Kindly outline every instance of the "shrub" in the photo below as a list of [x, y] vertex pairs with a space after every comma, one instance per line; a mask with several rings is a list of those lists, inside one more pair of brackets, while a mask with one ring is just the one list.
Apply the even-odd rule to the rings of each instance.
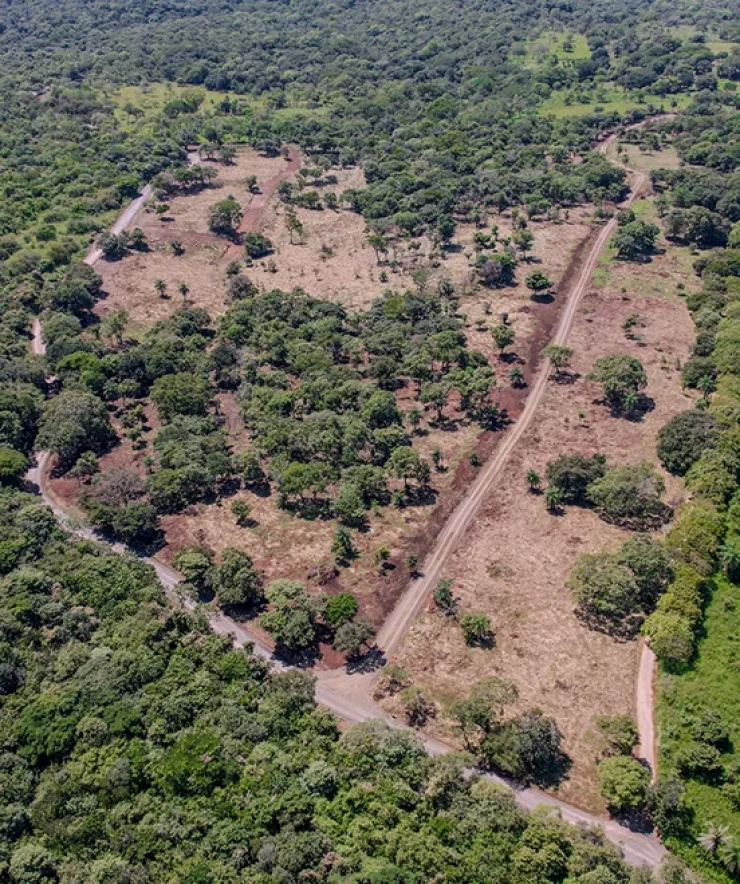
[[251, 259], [256, 260], [271, 254], [273, 250], [273, 244], [267, 237], [259, 233], [253, 232], [249, 232], [244, 235], [244, 246], [246, 255]]
[[676, 613], [657, 611], [648, 617], [643, 625], [642, 630], [648, 639], [651, 648], [656, 655], [669, 669], [678, 667], [687, 663], [691, 660], [694, 652], [694, 635], [691, 623], [684, 617]]
[[676, 475], [685, 475], [706, 451], [716, 445], [719, 433], [716, 418], [708, 412], [697, 410], [688, 410], [677, 415], [661, 428], [658, 435], [657, 453], [664, 467], [670, 472]]
[[718, 712], [711, 710], [706, 710], [697, 717], [693, 722], [691, 726], [691, 732], [695, 741], [706, 743], [720, 749], [728, 744], [730, 736], [729, 728]]
[[722, 771], [722, 767], [719, 750], [710, 744], [699, 742], [693, 742], [679, 750], [675, 757], [676, 768], [681, 776], [699, 779], [712, 779], [718, 776]]
[[566, 583], [572, 590], [577, 613], [594, 627], [605, 631], [630, 634], [635, 630], [640, 609], [640, 588], [631, 570], [619, 562], [617, 557], [609, 553], [585, 554], [576, 563]]
[[630, 755], [638, 740], [638, 732], [633, 718], [629, 715], [622, 714], [609, 716], [601, 715], [596, 717], [596, 724], [603, 746], [600, 754], [604, 757], [624, 755]]
[[601, 517], [607, 521], [629, 527], [650, 527], [665, 521], [670, 511], [660, 499], [665, 487], [664, 481], [651, 464], [645, 462], [633, 465], [623, 465], [612, 468], [588, 487], [587, 496], [597, 509]]
[[640, 809], [646, 804], [650, 782], [650, 773], [648, 768], [644, 766], [636, 759], [630, 756], [623, 755], [607, 758], [598, 764], [598, 775], [601, 793], [612, 811], [621, 812]]
[[469, 613], [460, 617], [459, 622], [466, 644], [471, 645], [485, 645], [490, 644], [493, 640], [493, 632], [490, 617], [482, 613]]
[[659, 779], [650, 789], [648, 795], [648, 807], [655, 825], [662, 838], [677, 837], [684, 835], [690, 823], [691, 817], [691, 811], [686, 802], [685, 794], [686, 790], [684, 784], [678, 777], [673, 776], [666, 779]]
[[329, 597], [327, 600], [324, 618], [329, 625], [336, 628], [355, 617], [359, 608], [357, 600], [354, 595], [350, 592], [345, 591]]
[[435, 707], [433, 702], [424, 689], [418, 686], [411, 686], [401, 691], [399, 696], [404, 709], [407, 723], [413, 726], [423, 726], [429, 718], [435, 715]]
[[598, 453], [590, 457], [579, 454], [563, 455], [549, 462], [547, 466], [547, 478], [549, 486], [559, 490], [561, 504], [585, 504], [587, 500], [587, 490], [590, 484], [603, 476], [606, 470], [606, 458]]

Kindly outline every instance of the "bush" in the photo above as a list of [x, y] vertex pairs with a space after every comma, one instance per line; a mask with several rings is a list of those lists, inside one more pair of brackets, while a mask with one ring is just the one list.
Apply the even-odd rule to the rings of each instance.
[[256, 260], [271, 254], [273, 250], [273, 244], [267, 237], [259, 233], [253, 232], [247, 232], [244, 237], [244, 246], [246, 255], [251, 259]]
[[633, 718], [629, 715], [623, 714], [610, 716], [602, 715], [596, 717], [596, 724], [603, 746], [600, 754], [604, 757], [624, 755], [630, 755], [638, 740], [637, 728]]
[[715, 746], [700, 742], [693, 742], [680, 749], [675, 758], [676, 768], [681, 776], [704, 780], [716, 778], [722, 771], [720, 752]]
[[661, 428], [658, 435], [657, 454], [666, 470], [676, 475], [685, 475], [706, 451], [716, 446], [719, 433], [716, 418], [708, 412], [697, 410], [688, 410], [677, 415]]
[[689, 662], [693, 656], [695, 639], [691, 623], [684, 617], [675, 613], [656, 611], [647, 618], [642, 628], [643, 633], [648, 639], [651, 648], [661, 662], [671, 669], [676, 668]]
[[336, 628], [355, 617], [359, 608], [357, 600], [353, 594], [345, 591], [329, 597], [326, 604], [326, 608], [324, 618], [329, 625]]
[[560, 499], [563, 504], [587, 504], [587, 490], [590, 484], [603, 476], [606, 470], [606, 458], [598, 453], [590, 457], [578, 454], [572, 455], [563, 455], [549, 462], [547, 466], [547, 478], [549, 486], [557, 488], [561, 495]]
[[588, 487], [587, 496], [597, 509], [601, 517], [607, 521], [627, 527], [646, 527], [655, 526], [666, 520], [670, 511], [660, 499], [665, 487], [664, 481], [651, 464], [644, 462], [633, 465], [625, 465], [612, 468]]
[[418, 686], [411, 686], [401, 691], [399, 697], [403, 706], [408, 725], [419, 727], [424, 725], [430, 717], [434, 716], [436, 710], [433, 702], [424, 689]]
[[698, 742], [706, 743], [720, 749], [728, 745], [730, 736], [730, 732], [727, 724], [725, 723], [720, 714], [712, 710], [706, 710], [694, 720], [691, 726], [691, 733], [694, 739]]
[[620, 562], [615, 555], [609, 553], [585, 554], [576, 563], [566, 583], [572, 590], [577, 613], [594, 627], [610, 632], [632, 634], [637, 626], [641, 602], [640, 588], [631, 570]]
[[650, 773], [648, 768], [644, 766], [636, 759], [630, 756], [623, 755], [607, 758], [598, 764], [598, 775], [601, 793], [613, 812], [622, 812], [640, 809], [646, 804], [650, 782]]
[[459, 622], [466, 644], [471, 645], [486, 645], [492, 643], [493, 639], [493, 632], [490, 617], [482, 613], [468, 613], [460, 617]]
[[669, 837], [680, 837], [686, 833], [691, 820], [691, 811], [686, 802], [685, 794], [686, 790], [684, 784], [678, 777], [673, 776], [666, 779], [659, 779], [650, 789], [648, 795], [648, 808], [651, 814], [654, 824], [663, 840]]

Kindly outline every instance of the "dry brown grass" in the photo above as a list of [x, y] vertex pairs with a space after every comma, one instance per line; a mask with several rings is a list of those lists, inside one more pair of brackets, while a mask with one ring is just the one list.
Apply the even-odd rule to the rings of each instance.
[[[568, 800], [603, 811], [596, 784], [590, 733], [595, 715], [632, 712], [637, 661], [636, 643], [622, 643], [585, 628], [574, 615], [565, 580], [579, 555], [617, 546], [628, 534], [599, 520], [593, 512], [572, 507], [562, 517], [548, 515], [542, 497], [528, 493], [524, 475], [530, 467], [544, 475], [548, 460], [563, 452], [604, 453], [612, 464], [655, 459], [655, 434], [668, 418], [689, 406], [690, 398], [682, 392], [677, 360], [686, 356], [694, 334], [690, 317], [679, 299], [633, 296], [610, 286], [587, 295], [573, 330], [574, 370], [581, 376], [573, 385], [551, 385], [535, 426], [512, 457], [508, 474], [481, 512], [471, 532], [447, 565], [463, 610], [483, 610], [491, 616], [496, 635], [494, 650], [466, 648], [458, 627], [435, 612], [427, 612], [415, 624], [397, 658], [413, 675], [414, 681], [429, 688], [442, 709], [453, 700], [465, 695], [474, 681], [493, 673], [514, 679], [520, 690], [522, 707], [537, 706], [558, 720], [574, 763], [570, 778], [559, 793]], [[649, 376], [648, 392], [655, 400], [655, 409], [638, 423], [612, 417], [600, 402], [598, 387], [584, 379], [597, 356], [615, 352], [633, 353], [644, 363]], [[626, 340], [621, 323], [634, 312], [646, 318], [642, 342]], [[621, 269], [629, 291], [636, 289], [646, 267], [630, 265]], [[682, 495], [679, 482], [668, 480], [667, 498], [674, 501]], [[449, 737], [452, 725], [442, 717], [433, 727]]]
[[[150, 252], [132, 255], [115, 264], [99, 263], [108, 297], [101, 303], [100, 313], [124, 306], [130, 314], [129, 332], [136, 335], [183, 304], [177, 288], [182, 280], [190, 287], [189, 302], [205, 308], [214, 318], [224, 311], [225, 268], [228, 261], [242, 257], [241, 250], [207, 232], [208, 211], [213, 202], [231, 192], [246, 208], [242, 229], [261, 230], [274, 242], [276, 273], [268, 272], [268, 260], [258, 261], [247, 273], [263, 287], [288, 289], [300, 284], [310, 295], [339, 301], [349, 307], [363, 308], [390, 286], [398, 291], [422, 283], [411, 275], [414, 269], [425, 268], [427, 286], [434, 286], [441, 276], [449, 277], [464, 294], [461, 304], [470, 346], [485, 353], [491, 361], [507, 407], [513, 407], [527, 393], [509, 390], [508, 371], [517, 361], [524, 369], [538, 324], [537, 310], [523, 281], [529, 270], [539, 265], [557, 284], [577, 247], [589, 233], [589, 209], [574, 209], [563, 223], [531, 222], [535, 238], [531, 262], [520, 265], [517, 285], [497, 292], [476, 288], [469, 282], [474, 259], [474, 225], [460, 225], [455, 240], [459, 247], [449, 251], [433, 266], [430, 259], [431, 243], [425, 239], [417, 253], [398, 242], [393, 252], [399, 266], [378, 265], [374, 251], [367, 245], [364, 219], [349, 210], [297, 210], [305, 229], [305, 244], [292, 246], [282, 217], [283, 209], [275, 191], [280, 178], [286, 175], [285, 159], [264, 159], [251, 151], [243, 151], [233, 166], [218, 165], [220, 188], [171, 200], [166, 222], [149, 211], [137, 220], [152, 247]], [[380, 623], [406, 578], [403, 566], [380, 577], [374, 558], [379, 547], [387, 547], [398, 562], [410, 551], [424, 552], [450, 505], [464, 489], [468, 455], [481, 444], [480, 428], [467, 422], [452, 401], [446, 411], [456, 429], [437, 428], [428, 412], [414, 443], [428, 460], [436, 447], [442, 454], [443, 470], [433, 474], [433, 484], [443, 507], [428, 506], [381, 510], [370, 515], [368, 530], [355, 536], [358, 558], [340, 574], [341, 585], [359, 594], [364, 614]], [[218, 550], [234, 545], [248, 550], [268, 580], [289, 576], [304, 580], [321, 563], [332, 563], [331, 544], [336, 522], [327, 520], [307, 521], [277, 508], [274, 497], [262, 498], [247, 491], [237, 493], [251, 505], [254, 527], [239, 529], [229, 509], [230, 499], [219, 504], [191, 506], [185, 513], [163, 519], [167, 545], [161, 555], [168, 559], [182, 546], [203, 541]], [[516, 331], [516, 362], [499, 360], [489, 332], [505, 311]], [[237, 407], [231, 395], [223, 395], [219, 405], [236, 451], [248, 444]], [[361, 170], [334, 170], [339, 182], [322, 190], [336, 192], [365, 185]], [[129, 460], [141, 465], [154, 437], [150, 434], [147, 447], [134, 453], [127, 443], [105, 459], [103, 466]], [[264, 192], [247, 204], [244, 179], [255, 173]], [[399, 407], [407, 411], [417, 404], [410, 388], [398, 392]], [[512, 232], [510, 216], [491, 217], [503, 238]], [[167, 246], [176, 238], [185, 244], [185, 255], [175, 258]], [[168, 299], [160, 298], [153, 287], [158, 278], [168, 283]], [[320, 259], [322, 243], [334, 250], [333, 258]], [[388, 283], [379, 282], [381, 269], [388, 273]], [[482, 444], [490, 450], [493, 438]]]
[[[233, 164], [207, 163], [218, 170], [218, 178], [214, 185], [197, 194], [173, 197], [168, 203], [170, 208], [165, 216], [158, 216], [149, 206], [134, 222], [144, 231], [151, 251], [132, 254], [117, 262], [99, 261], [95, 268], [102, 277], [107, 297], [99, 303], [97, 311], [101, 316], [110, 310], [124, 308], [129, 312], [132, 333], [165, 318], [183, 304], [177, 286], [183, 281], [190, 288], [190, 303], [205, 308], [214, 318], [225, 311], [225, 269], [229, 262], [243, 259], [243, 248], [210, 233], [208, 226], [209, 211], [212, 204], [232, 194], [245, 210], [241, 231], [258, 229], [263, 215], [281, 176], [298, 165], [298, 157], [288, 164], [283, 157], [268, 158], [246, 148], [240, 152]], [[244, 182], [249, 174], [255, 174], [263, 193], [253, 195], [248, 192]], [[162, 279], [167, 285], [166, 299], [159, 298], [153, 287], [156, 279]], [[185, 253], [175, 258], [169, 244], [177, 239], [184, 245]]]

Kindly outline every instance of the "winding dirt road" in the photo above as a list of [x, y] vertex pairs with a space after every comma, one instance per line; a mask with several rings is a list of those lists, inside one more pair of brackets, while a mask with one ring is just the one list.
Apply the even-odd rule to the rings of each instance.
[[[531, 424], [545, 391], [552, 367], [544, 359], [542, 367], [533, 384], [524, 409], [517, 423], [507, 432], [495, 454], [478, 475], [470, 490], [444, 527], [430, 556], [423, 564], [423, 578], [410, 584], [379, 633], [378, 644], [389, 654], [397, 647], [442, 573], [447, 558], [460, 540], [506, 464], [513, 449]], [[566, 821], [575, 825], [600, 827], [611, 841], [620, 846], [628, 863], [658, 868], [668, 853], [656, 837], [633, 831], [612, 820], [605, 820], [561, 801], [534, 788], [522, 788], [495, 775], [483, 774], [491, 781], [512, 789], [518, 804], [528, 810], [544, 805], [557, 809]], [[347, 676], [342, 679], [354, 679], [359, 690], [341, 691], [333, 689], [331, 677], [319, 679], [316, 685], [316, 701], [346, 721], [354, 723], [379, 718], [398, 730], [408, 728], [386, 715], [367, 695], [368, 676]], [[617, 224], [613, 218], [604, 227], [595, 241], [576, 281], [567, 295], [567, 301], [552, 343], [566, 344], [577, 311], [601, 252]], [[51, 454], [38, 452], [36, 464], [27, 474], [27, 482], [36, 487], [45, 502], [72, 533], [84, 539], [104, 541], [93, 529], [76, 524], [53, 493], [48, 481]], [[271, 648], [245, 626], [221, 613], [204, 610], [210, 628], [218, 634], [232, 637], [236, 646], [251, 645], [255, 654], [270, 661], [276, 670], [286, 669], [285, 664], [275, 658]], [[182, 578], [178, 572], [154, 558], [143, 558], [154, 570], [168, 598], [190, 611], [197, 610], [196, 602], [177, 591]], [[652, 745], [652, 677], [650, 673], [643, 712], [646, 717], [640, 728], [641, 744], [647, 754]], [[151, 194], [149, 186], [120, 215], [111, 230], [118, 234], [130, 225]], [[419, 735], [430, 755], [441, 755], [453, 751], [451, 747], [433, 738]], [[33, 324], [32, 351], [40, 356], [46, 353], [40, 323], [36, 318]], [[641, 194], [645, 177], [635, 172], [632, 192], [624, 206], [629, 205]], [[93, 246], [84, 259], [91, 267], [101, 258], [100, 250]], [[109, 545], [117, 552], [134, 554], [126, 546], [117, 543]], [[597, 148], [604, 152], [616, 136], [612, 136]], [[643, 675], [641, 661], [638, 699]], [[640, 705], [638, 701], [638, 723], [640, 719]]]

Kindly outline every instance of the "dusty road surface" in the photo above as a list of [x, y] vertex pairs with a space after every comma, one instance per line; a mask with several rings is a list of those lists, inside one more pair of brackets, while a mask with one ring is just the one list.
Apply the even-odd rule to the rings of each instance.
[[[397, 646], [441, 573], [444, 561], [464, 533], [518, 441], [531, 423], [544, 394], [551, 367], [546, 360], [535, 381], [520, 419], [507, 434], [497, 452], [480, 473], [470, 490], [441, 533], [430, 558], [424, 564], [424, 578], [412, 583], [395, 608], [379, 635], [379, 644], [387, 653]], [[656, 837], [635, 832], [612, 820], [606, 821], [532, 788], [522, 788], [492, 774], [483, 774], [492, 781], [513, 789], [517, 803], [528, 810], [544, 804], [557, 809], [565, 820], [576, 825], [601, 827], [608, 839], [622, 848], [626, 862], [658, 868], [668, 853]], [[343, 689], [333, 685], [330, 678], [322, 678], [316, 685], [316, 701], [350, 723], [380, 718], [394, 728], [408, 730], [405, 726], [385, 715], [367, 695], [365, 690], [346, 690], [351, 675], [342, 677]], [[617, 224], [613, 218], [603, 229], [594, 243], [579, 275], [567, 293], [567, 302], [552, 343], [563, 344], [567, 341], [574, 317], [602, 250]], [[51, 452], [38, 452], [35, 466], [30, 469], [26, 477], [28, 484], [36, 487], [44, 501], [76, 536], [89, 540], [104, 540], [88, 527], [76, 525], [48, 486]], [[232, 636], [236, 646], [251, 645], [256, 654], [270, 661], [275, 669], [286, 669], [285, 663], [275, 659], [272, 649], [242, 624], [219, 612], [205, 611], [210, 627], [217, 634]], [[183, 578], [178, 572], [154, 558], [142, 558], [154, 569], [167, 597], [187, 610], [196, 610], [196, 602], [176, 591]], [[152, 192], [148, 187], [123, 211], [111, 230], [118, 234], [131, 224]], [[432, 755], [445, 754], [453, 750], [442, 742], [421, 736], [425, 748]], [[32, 350], [39, 355], [46, 353], [40, 323], [34, 320]], [[641, 194], [645, 176], [635, 175], [632, 194], [624, 205], [629, 205]], [[92, 266], [100, 257], [99, 250], [92, 247], [84, 261]], [[123, 544], [109, 544], [115, 552], [135, 554]], [[368, 677], [359, 675], [355, 687], [368, 685]], [[641, 746], [652, 745], [652, 737], [647, 743], [641, 730]], [[608, 139], [598, 148], [605, 151], [610, 143]], [[652, 676], [648, 683], [652, 692]]]
[[[551, 372], [550, 360], [543, 360], [543, 364], [532, 386], [521, 416], [506, 434], [496, 451], [480, 472], [462, 502], [454, 512], [440, 533], [431, 554], [420, 568], [423, 578], [411, 582], [379, 632], [378, 644], [388, 656], [396, 649], [442, 575], [444, 564], [461, 539], [505, 467], [516, 445], [529, 428], [543, 399]], [[569, 292], [559, 292], [557, 296], [568, 298], [551, 344], [566, 345], [575, 316], [603, 249], [616, 229], [617, 220], [614, 216], [603, 228], [593, 244]], [[645, 184], [645, 175], [635, 174], [632, 191], [623, 207], [628, 207], [640, 196]], [[600, 150], [606, 150], [614, 135], [600, 146]]]

